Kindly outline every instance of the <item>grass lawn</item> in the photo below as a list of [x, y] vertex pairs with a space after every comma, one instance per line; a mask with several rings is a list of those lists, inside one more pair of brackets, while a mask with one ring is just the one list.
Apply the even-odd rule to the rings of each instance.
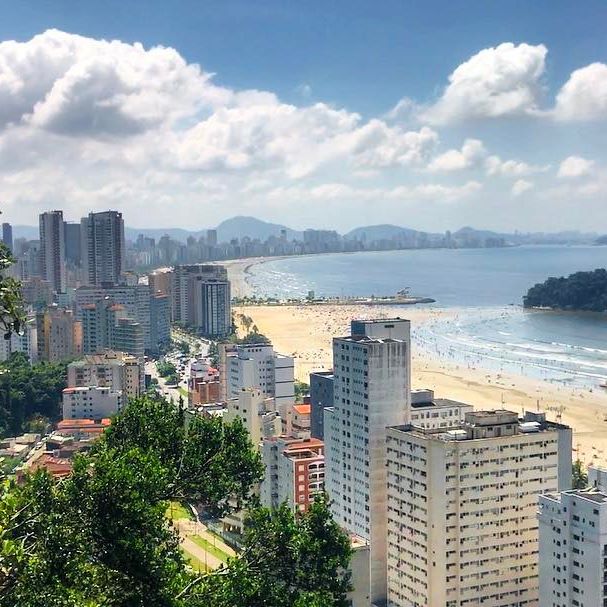
[[189, 507], [186, 506], [176, 501], [171, 501], [167, 509], [166, 515], [169, 519], [174, 520], [186, 519], [190, 520], [194, 520], [194, 517]]
[[206, 566], [204, 562], [201, 561], [196, 557], [185, 550], [185, 549], [181, 548], [182, 553], [188, 562], [194, 570], [200, 573], [204, 573], [212, 570]]
[[188, 390], [182, 387], [178, 387], [178, 390], [182, 397], [183, 396], [184, 398], [188, 398], [189, 396]]
[[222, 550], [218, 547], [214, 546], [212, 542], [210, 542], [206, 539], [200, 536], [194, 535], [190, 535], [189, 538], [194, 542], [200, 546], [208, 553], [214, 556], [218, 559], [224, 562], [228, 561], [229, 555]]

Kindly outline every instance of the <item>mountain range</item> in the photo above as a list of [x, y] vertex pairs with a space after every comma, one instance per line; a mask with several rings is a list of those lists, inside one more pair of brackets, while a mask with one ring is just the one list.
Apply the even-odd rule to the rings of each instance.
[[[572, 231], [553, 233], [536, 232], [532, 233], [502, 233], [468, 227], [464, 227], [452, 233], [452, 237], [469, 239], [473, 238], [484, 239], [490, 238], [503, 239], [510, 244], [590, 244], [595, 242], [599, 235], [595, 233], [583, 233]], [[284, 225], [264, 221], [253, 217], [238, 216], [223, 221], [216, 226], [218, 242], [227, 242], [233, 239], [247, 237], [263, 241], [272, 236], [280, 237], [282, 230], [286, 230], [287, 239], [303, 240], [303, 232], [291, 229]], [[391, 224], [375, 225], [358, 227], [344, 234], [343, 238], [364, 240], [370, 242], [381, 240], [389, 240], [393, 238], [414, 236], [423, 232]], [[197, 238], [206, 233], [206, 229], [200, 230], [188, 230], [180, 228], [139, 228], [125, 227], [125, 236], [127, 240], [135, 240], [139, 234], [157, 239], [167, 234], [173, 239], [183, 242], [190, 236]], [[14, 225], [13, 230], [14, 238], [24, 237], [30, 239], [38, 239], [38, 227], [34, 226]], [[427, 233], [432, 236], [443, 235], [436, 233]]]

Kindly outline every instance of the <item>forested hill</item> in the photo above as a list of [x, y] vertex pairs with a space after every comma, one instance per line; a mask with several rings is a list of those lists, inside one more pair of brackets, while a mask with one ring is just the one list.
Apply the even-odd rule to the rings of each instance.
[[607, 269], [597, 269], [592, 271], [574, 273], [567, 277], [549, 278], [543, 283], [537, 284], [528, 291], [527, 295], [523, 297], [524, 307], [542, 307], [565, 310], [607, 312]]

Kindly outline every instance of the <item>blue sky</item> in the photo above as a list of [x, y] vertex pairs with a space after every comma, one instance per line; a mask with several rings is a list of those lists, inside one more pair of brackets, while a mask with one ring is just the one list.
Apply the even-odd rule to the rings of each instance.
[[[607, 114], [607, 4], [603, 2], [407, 2], [400, 1], [250, 2], [51, 1], [0, 3], [0, 98], [11, 110], [0, 133], [0, 161], [3, 148], [9, 160], [0, 166], [0, 199], [13, 223], [35, 223], [35, 214], [48, 206], [65, 206], [68, 214], [78, 215], [84, 206], [122, 208], [131, 226], [177, 225], [199, 229], [235, 214], [249, 214], [299, 227], [312, 226], [346, 229], [365, 223], [397, 223], [425, 229], [455, 229], [463, 223], [497, 229], [607, 229], [607, 187], [605, 142]], [[174, 49], [184, 63], [177, 87], [170, 76], [165, 87], [142, 83], [152, 70], [162, 84], [167, 56], [158, 60], [149, 50], [159, 45]], [[463, 65], [457, 86], [449, 93], [449, 75]], [[123, 63], [135, 43], [142, 43], [145, 51]], [[122, 41], [121, 48], [101, 46], [100, 39]], [[508, 82], [491, 88], [500, 69]], [[202, 79], [189, 72], [195, 63], [201, 67]], [[44, 87], [32, 84], [45, 79], [35, 71], [50, 75]], [[40, 38], [50, 27], [62, 34]], [[586, 67], [569, 86], [563, 90], [575, 72]], [[17, 48], [1, 43], [17, 40]], [[171, 94], [179, 108], [171, 109]]]

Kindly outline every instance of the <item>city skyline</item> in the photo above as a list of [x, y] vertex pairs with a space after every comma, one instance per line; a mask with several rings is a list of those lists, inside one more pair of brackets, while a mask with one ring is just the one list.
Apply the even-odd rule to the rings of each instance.
[[36, 12], [25, 6], [5, 11], [0, 28], [0, 102], [0, 155], [2, 176], [0, 192], [4, 220], [18, 226], [48, 208], [63, 208], [67, 218], [76, 218], [83, 206], [94, 211], [120, 207], [126, 223], [141, 229], [159, 225], [202, 230], [235, 215], [251, 215], [292, 226], [348, 230], [361, 225], [389, 223], [438, 232], [467, 225], [499, 231], [558, 231], [564, 229], [607, 232], [605, 126], [607, 115], [607, 60], [600, 25], [604, 7], [594, 2], [581, 11], [563, 4], [539, 2], [530, 7], [511, 1], [499, 7], [452, 7], [436, 2], [413, 8], [390, 3], [373, 12], [362, 4], [296, 8], [272, 1], [256, 12], [238, 1], [227, 6], [181, 2], [168, 21], [162, 5], [152, 2], [143, 21], [140, 9], [113, 4], [92, 20], [68, 1]]

